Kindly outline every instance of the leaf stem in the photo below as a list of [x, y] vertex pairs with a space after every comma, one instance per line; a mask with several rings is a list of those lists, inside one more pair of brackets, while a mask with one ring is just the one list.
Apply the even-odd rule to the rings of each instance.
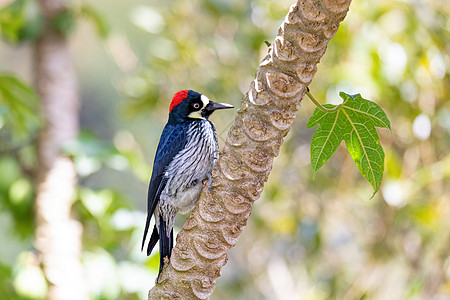
[[333, 108], [326, 108], [320, 104], [310, 92], [309, 87], [306, 87], [306, 93], [307, 95], [314, 104], [321, 110], [325, 112], [332, 112], [337, 110], [340, 108], [341, 104], [340, 104]]

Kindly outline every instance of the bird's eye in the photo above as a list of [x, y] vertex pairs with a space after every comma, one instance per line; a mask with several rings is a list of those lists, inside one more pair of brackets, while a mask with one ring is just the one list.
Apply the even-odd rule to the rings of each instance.
[[200, 108], [200, 104], [198, 103], [194, 103], [193, 106], [194, 109], [199, 109]]

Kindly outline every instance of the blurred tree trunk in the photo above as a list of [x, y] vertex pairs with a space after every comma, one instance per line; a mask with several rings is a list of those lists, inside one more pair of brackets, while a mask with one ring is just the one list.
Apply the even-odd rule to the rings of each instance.
[[176, 245], [172, 253], [170, 264], [166, 264], [159, 283], [149, 292], [149, 299], [208, 299], [214, 290], [216, 278], [220, 276], [220, 270], [226, 264], [228, 251], [235, 245], [250, 214], [253, 202], [259, 198], [272, 167], [273, 158], [279, 154], [283, 139], [287, 134], [295, 118], [295, 114], [305, 93], [305, 87], [309, 85], [317, 69], [317, 65], [325, 52], [328, 42], [335, 34], [341, 22], [346, 16], [351, 0], [302, 0], [293, 5], [279, 30], [278, 35], [258, 68], [256, 76], [242, 102], [228, 136], [218, 162], [213, 172], [213, 193], [204, 189], [196, 206], [177, 237]]
[[78, 134], [78, 119], [79, 103], [76, 76], [69, 51], [67, 38], [51, 25], [51, 20], [65, 9], [63, 1], [58, 0], [38, 0], [44, 18], [45, 26], [44, 32], [35, 43], [34, 72], [36, 89], [41, 99], [45, 125], [40, 134], [38, 142], [38, 175], [36, 203], [36, 214], [37, 224], [35, 245], [40, 254], [45, 275], [49, 283], [49, 290], [47, 298], [52, 300], [71, 299], [83, 300], [88, 298], [87, 289], [84, 280], [82, 266], [80, 261], [82, 225], [71, 217], [71, 210], [77, 179], [73, 161], [62, 153], [61, 148], [65, 143], [76, 138]]

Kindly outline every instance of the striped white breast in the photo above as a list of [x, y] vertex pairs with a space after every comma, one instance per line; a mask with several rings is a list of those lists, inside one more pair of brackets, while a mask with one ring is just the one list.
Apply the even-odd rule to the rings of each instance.
[[218, 144], [214, 126], [209, 120], [198, 120], [190, 123], [190, 127], [187, 132], [187, 142], [185, 148], [176, 155], [166, 170], [167, 177], [169, 178], [166, 187], [164, 191], [167, 196], [177, 197], [177, 193], [182, 193], [192, 186], [200, 183], [211, 172], [215, 162], [218, 157]]

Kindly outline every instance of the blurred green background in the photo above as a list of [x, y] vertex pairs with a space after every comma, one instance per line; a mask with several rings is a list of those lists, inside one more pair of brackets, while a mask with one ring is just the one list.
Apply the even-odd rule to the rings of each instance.
[[[306, 99], [277, 159], [262, 196], [255, 204], [249, 222], [223, 270], [211, 299], [450, 299], [450, 101], [450, 8], [447, 1], [354, 0], [347, 17], [330, 43], [310, 88], [318, 100], [329, 103], [339, 103], [338, 92], [357, 93], [378, 103], [391, 119], [392, 131], [379, 130], [386, 157], [385, 176], [379, 192], [371, 201], [372, 188], [359, 173], [343, 144], [313, 180], [309, 160], [309, 145], [314, 130], [304, 128], [315, 106]], [[78, 75], [82, 103], [80, 118], [82, 131], [78, 140], [68, 145], [66, 151], [73, 156], [79, 176], [79, 185], [72, 212], [84, 227], [82, 260], [92, 299], [145, 299], [157, 275], [159, 257], [157, 252], [148, 258], [139, 249], [145, 219], [146, 191], [158, 138], [167, 119], [170, 98], [179, 89], [193, 89], [213, 99], [238, 105], [252, 80], [259, 62], [268, 49], [263, 40], [272, 41], [292, 1], [280, 0], [204, 0], [144, 1], [69, 1], [81, 14], [67, 17], [71, 48]], [[42, 123], [30, 109], [39, 105], [33, 94], [21, 94], [12, 76], [32, 84], [32, 41], [39, 23], [35, 2], [13, 1], [20, 16], [12, 14], [10, 6], [0, 7], [0, 23], [3, 39], [0, 43], [0, 134], [0, 299], [42, 299], [46, 292], [46, 281], [33, 253], [34, 218], [33, 214], [34, 180], [18, 161], [32, 167], [36, 160], [35, 135]], [[222, 144], [235, 112], [224, 112], [212, 116]], [[4, 91], [16, 92], [27, 104], [22, 108], [11, 105]], [[178, 217], [176, 230], [180, 230], [184, 217]]]

